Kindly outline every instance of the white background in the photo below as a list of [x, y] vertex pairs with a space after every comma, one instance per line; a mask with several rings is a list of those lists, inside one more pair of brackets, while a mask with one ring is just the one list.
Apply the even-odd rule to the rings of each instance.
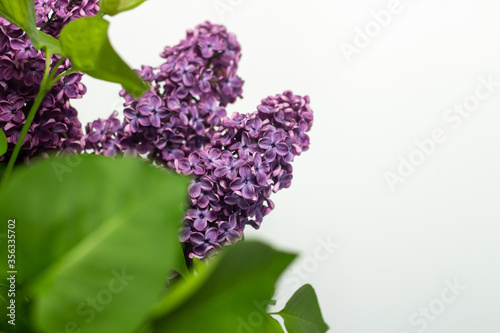
[[[388, 8], [389, 0], [327, 1], [202, 0], [178, 1], [150, 0], [136, 10], [112, 18], [111, 37], [115, 47], [131, 66], [138, 68], [141, 64], [158, 65], [161, 61], [159, 54], [164, 46], [177, 44], [185, 35], [185, 31], [206, 20], [224, 24], [237, 35], [243, 54], [238, 74], [245, 80], [244, 99], [229, 107], [229, 111], [253, 112], [262, 98], [291, 89], [298, 94], [309, 94], [316, 121], [311, 132], [311, 149], [295, 160], [293, 186], [273, 196], [277, 208], [265, 219], [260, 231], [246, 231], [247, 237], [269, 240], [278, 248], [301, 253], [301, 257], [280, 281], [279, 308], [300, 284], [311, 283], [317, 291], [325, 319], [334, 333], [500, 332], [500, 176], [500, 85], [458, 126], [444, 118], [450, 108], [474, 95], [482, 76], [500, 82], [500, 2], [483, 0], [412, 1], [401, 0], [398, 14], [392, 15], [390, 23], [348, 60], [341, 50], [343, 42], [355, 46], [356, 28], [363, 30], [375, 20], [370, 12]], [[118, 86], [93, 80], [87, 77], [84, 81], [89, 89], [85, 98], [75, 103], [83, 123], [108, 115], [121, 104]], [[399, 158], [419, 155], [415, 141], [429, 139], [436, 128], [443, 129], [447, 139], [392, 191], [384, 175], [388, 172], [398, 173]], [[329, 239], [339, 245], [326, 257], [320, 245]], [[465, 289], [452, 294], [445, 280], [456, 281]], [[430, 307], [428, 320], [418, 312]], [[225, 12], [217, 11], [216, 5], [226, 4]]]

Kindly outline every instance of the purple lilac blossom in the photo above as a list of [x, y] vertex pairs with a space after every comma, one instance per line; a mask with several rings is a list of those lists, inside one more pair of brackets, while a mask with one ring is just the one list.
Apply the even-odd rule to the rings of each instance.
[[[7, 153], [0, 157], [0, 163], [6, 163], [9, 159], [16, 144], [30, 107], [36, 97], [42, 80], [46, 62], [45, 54], [41, 51], [34, 48], [27, 35], [15, 25], [0, 17], [0, 128], [7, 134], [8, 148]], [[86, 92], [86, 87], [81, 83], [82, 73], [72, 73], [58, 82], [46, 96], [32, 123], [22, 147], [18, 158], [19, 162], [26, 161], [35, 156], [44, 156], [51, 151], [59, 152], [64, 151], [75, 153], [81, 151], [83, 147], [81, 124], [78, 120], [76, 110], [70, 106], [71, 99], [81, 98]], [[34, 0], [36, 13], [37, 25], [42, 31], [57, 38], [61, 30], [67, 23], [79, 17], [95, 15], [99, 11], [98, 0]], [[72, 66], [67, 60], [56, 70], [60, 73]], [[52, 56], [50, 66], [52, 70], [61, 56]]]
[[[185, 252], [188, 257], [203, 258], [207, 253], [224, 245], [239, 240], [246, 225], [259, 228], [264, 217], [275, 207], [270, 198], [271, 194], [290, 186], [292, 178], [292, 160], [309, 148], [309, 131], [313, 122], [313, 114], [309, 105], [309, 97], [296, 96], [290, 91], [263, 99], [255, 112], [247, 114], [236, 113], [228, 117], [225, 107], [241, 96], [243, 82], [236, 74], [237, 65], [241, 55], [240, 46], [233, 35], [227, 32], [224, 27], [207, 22], [187, 32], [187, 37], [174, 47], [166, 47], [161, 55], [166, 61], [157, 67], [143, 66], [138, 73], [153, 86], [151, 91], [136, 101], [123, 90], [120, 94], [124, 99], [124, 121], [120, 124], [115, 111], [109, 119], [100, 119], [86, 125], [85, 146], [87, 152], [112, 156], [132, 150], [159, 165], [174, 169], [179, 173], [194, 177], [188, 189], [190, 208], [187, 212], [180, 233], [180, 240], [185, 243]], [[154, 109], [157, 115], [153, 122]]]
[[[205, 172], [197, 175], [190, 186], [197, 187], [197, 191], [189, 191], [192, 209], [215, 212], [217, 218], [202, 225], [198, 224], [193, 236], [187, 236], [197, 220], [191, 214], [187, 214], [181, 235], [184, 235], [187, 254], [191, 257], [203, 258], [210, 250], [219, 248], [215, 245], [200, 247], [200, 233], [211, 239], [206, 233], [213, 228], [218, 228], [217, 245], [222, 246], [240, 239], [244, 228], [248, 224], [258, 229], [264, 217], [275, 207], [270, 198], [271, 194], [291, 185], [293, 167], [290, 164], [294, 158], [309, 148], [309, 138], [307, 134], [313, 124], [313, 114], [309, 105], [309, 98], [294, 95], [290, 90], [282, 94], [264, 99], [256, 112], [224, 119], [223, 123], [212, 137], [210, 143], [206, 144], [197, 154], [205, 166]], [[201, 182], [212, 191], [214, 197], [201, 200]], [[179, 162], [176, 169], [179, 173], [187, 174]], [[252, 147], [252, 152], [245, 151], [241, 144]], [[257, 127], [259, 132], [249, 136], [249, 131], [255, 131]], [[215, 150], [222, 152], [218, 155], [210, 152]], [[280, 113], [287, 116], [281, 118]], [[261, 124], [255, 127], [251, 124]]]
[[[147, 143], [151, 149], [145, 153], [149, 159], [158, 161], [174, 169], [180, 160], [189, 158], [190, 154], [198, 151], [208, 144], [226, 116], [225, 107], [241, 96], [243, 82], [236, 74], [237, 64], [241, 56], [241, 48], [235, 37], [222, 26], [207, 22], [187, 32], [187, 37], [174, 47], [166, 47], [160, 56], [166, 60], [157, 67], [143, 66], [138, 73], [142, 78], [151, 83], [152, 89], [144, 96], [136, 100], [124, 91], [119, 94], [125, 99], [124, 121], [118, 133], [110, 133], [99, 142], [94, 141], [96, 136], [93, 132], [101, 132], [99, 125], [89, 123], [84, 139], [86, 151], [102, 154], [103, 143], [116, 137], [120, 141]], [[237, 83], [228, 95], [224, 91], [223, 81], [228, 78]], [[127, 143], [121, 143], [126, 150]], [[100, 120], [103, 124], [108, 120]]]

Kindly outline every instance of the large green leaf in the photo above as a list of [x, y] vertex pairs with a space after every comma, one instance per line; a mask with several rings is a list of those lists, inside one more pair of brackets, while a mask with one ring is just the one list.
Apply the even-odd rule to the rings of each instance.
[[7, 139], [5, 133], [0, 128], [0, 156], [4, 155], [7, 151], [8, 145]]
[[96, 78], [103, 80], [122, 84], [125, 89], [133, 96], [138, 98], [150, 88], [148, 84], [139, 77], [118, 55], [114, 50], [109, 42], [108, 35], [109, 22], [101, 17], [98, 16], [94, 17], [86, 17], [75, 20], [67, 24], [62, 30], [60, 36], [60, 41], [64, 55], [70, 58], [74, 69], [84, 72]]
[[[47, 332], [79, 331], [96, 333], [103, 332], [133, 332], [138, 329], [160, 296], [171, 268], [177, 265], [178, 253], [177, 230], [184, 212], [188, 179], [174, 174], [168, 174], [141, 161], [132, 159], [111, 159], [100, 156], [84, 155], [69, 159], [61, 158], [45, 160], [30, 167], [17, 168], [0, 196], [0, 221], [16, 219], [16, 259], [17, 281], [23, 285], [33, 301], [36, 325]], [[0, 251], [1, 257], [6, 258], [6, 248], [3, 243]], [[5, 234], [6, 228], [1, 228], [0, 233]]]
[[122, 12], [130, 10], [138, 6], [147, 0], [100, 0], [99, 4], [101, 12], [112, 16]]
[[[3, 280], [0, 284], [0, 305], [2, 309], [2, 313], [6, 308], [5, 315], [0, 316], [0, 332], [12, 332], [35, 333], [36, 331], [31, 325], [29, 318], [30, 305], [29, 300], [24, 294], [20, 285], [16, 285], [15, 290], [15, 296], [11, 294], [12, 297], [9, 296], [11, 288], [9, 280]], [[15, 316], [10, 316], [12, 306], [11, 303], [11, 299], [15, 299]], [[15, 326], [8, 322], [15, 318]], [[4, 245], [2, 241], [2, 246]]]
[[288, 333], [302, 333], [306, 332], [311, 333], [323, 333], [329, 330], [328, 325], [324, 322], [315, 292], [312, 286], [308, 284], [305, 284], [294, 293], [285, 306], [278, 314], [282, 316]]
[[61, 48], [58, 40], [38, 30], [36, 24], [36, 15], [33, 0], [0, 0], [0, 14], [1, 16], [22, 29], [28, 34], [34, 47], [38, 49], [43, 49], [53, 54], [61, 54]]
[[282, 272], [290, 263], [296, 255], [276, 251], [266, 245], [252, 242], [243, 242], [225, 249], [218, 259], [209, 263], [207, 267], [187, 281], [182, 282], [167, 294], [155, 312], [156, 319], [153, 323], [156, 332], [180, 332], [184, 333], [197, 332], [212, 333], [244, 331], [276, 333], [283, 331], [279, 323], [266, 312], [267, 305], [271, 303], [271, 299], [276, 281]]

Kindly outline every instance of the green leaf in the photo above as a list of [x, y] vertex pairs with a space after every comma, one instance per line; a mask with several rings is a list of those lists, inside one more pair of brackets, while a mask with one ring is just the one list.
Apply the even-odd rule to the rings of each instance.
[[7, 162], [3, 162], [5, 163], [0, 163], [0, 179], [2, 179], [2, 178], [7, 166]]
[[28, 0], [28, 5], [26, 9], [26, 12], [28, 16], [28, 25], [25, 30], [28, 34], [33, 45], [37, 49], [41, 49], [52, 54], [56, 54], [61, 55], [62, 51], [61, 46], [58, 40], [51, 36], [37, 29], [36, 13], [33, 0]]
[[188, 277], [190, 273], [187, 267], [186, 261], [183, 250], [183, 245], [178, 240], [175, 247], [175, 255], [177, 258], [177, 263], [173, 268], [173, 270], [180, 274], [183, 278], [187, 278]]
[[156, 320], [152, 321], [156, 332], [179, 332], [188, 333], [192, 332], [217, 333], [229, 331], [234, 332], [238, 330], [257, 332], [282, 332], [281, 326], [265, 311], [273, 294], [276, 281], [283, 271], [290, 263], [296, 255], [276, 251], [264, 244], [251, 242], [241, 242], [233, 246], [224, 249], [217, 259], [212, 261], [200, 272], [186, 281], [182, 281], [171, 290], [164, 298], [155, 311]]
[[147, 0], [101, 0], [99, 3], [100, 8], [100, 12], [107, 14], [112, 16], [122, 12], [130, 10], [138, 6]]
[[[15, 218], [17, 281], [25, 288], [34, 305], [34, 319], [41, 331], [54, 332], [133, 332], [141, 326], [166, 285], [166, 279], [172, 267], [176, 266], [177, 236], [179, 224], [184, 213], [188, 178], [168, 173], [135, 159], [110, 159], [102, 156], [81, 155], [70, 158], [47, 159], [35, 165], [15, 169], [10, 180], [0, 195], [0, 222]], [[0, 255], [6, 259], [7, 246], [1, 246]], [[5, 237], [7, 228], [1, 228], [0, 237]]]
[[52, 54], [58, 55], [62, 55], [62, 50], [61, 45], [59, 41], [53, 37], [36, 29], [30, 33], [30, 39], [34, 47], [38, 49], [41, 49]]
[[[0, 332], [4, 331], [8, 332], [15, 328], [15, 332], [31, 333], [37, 332], [32, 327], [29, 318], [30, 304], [29, 299], [26, 298], [20, 285], [16, 285], [15, 290], [16, 288], [15, 296], [11, 294], [12, 297], [9, 296], [10, 284], [8, 280], [3, 280], [0, 284], [0, 305], [2, 309], [8, 309], [4, 312], [6, 313], [0, 317]], [[7, 322], [13, 318], [9, 317], [10, 309], [7, 308], [11, 306], [11, 299], [15, 299], [15, 327]], [[0, 245], [4, 246], [3, 241]]]
[[[29, 31], [31, 26], [36, 25], [36, 21], [32, 21], [33, 17], [31, 14], [30, 5], [32, 4], [32, 0], [0, 0], [0, 15], [7, 20], [16, 25], [25, 31]], [[32, 11], [34, 14], [34, 5]]]
[[36, 15], [33, 0], [0, 0], [0, 15], [12, 23], [24, 30], [29, 36], [34, 47], [38, 49], [42, 49], [46, 52], [50, 52], [52, 54], [63, 54], [58, 40], [37, 29], [36, 20]]
[[206, 263], [205, 263], [201, 260], [195, 257], [193, 259], [193, 266], [194, 272], [199, 273], [206, 269]]
[[64, 55], [70, 58], [74, 69], [84, 72], [98, 79], [122, 84], [125, 89], [133, 96], [137, 98], [143, 94], [150, 88], [148, 84], [139, 77], [118, 55], [114, 50], [109, 42], [108, 35], [109, 22], [101, 17], [98, 16], [94, 17], [86, 17], [75, 20], [66, 25], [62, 30], [60, 36], [60, 41]]
[[294, 293], [285, 306], [278, 314], [282, 316], [288, 333], [301, 333], [305, 332], [312, 333], [323, 333], [329, 330], [328, 325], [324, 322], [315, 292], [312, 286], [308, 284], [305, 284]]
[[8, 148], [8, 144], [6, 136], [4, 132], [0, 128], [0, 156], [4, 155], [6, 153]]

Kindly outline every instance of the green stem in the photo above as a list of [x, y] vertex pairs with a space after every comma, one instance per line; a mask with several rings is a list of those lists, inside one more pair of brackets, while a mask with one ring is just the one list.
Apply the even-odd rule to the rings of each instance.
[[51, 59], [51, 53], [46, 53], [46, 63], [44, 75], [40, 87], [40, 89], [26, 119], [17, 142], [15, 146], [4, 174], [0, 186], [0, 192], [3, 190], [9, 178], [22, 146], [29, 129], [36, 114], [42, 102], [46, 95], [57, 81], [63, 76], [68, 74], [69, 70], [56, 77], [56, 81], [51, 81], [58, 69], [59, 65], [64, 60], [60, 59], [52, 72], [50, 71]]
[[58, 70], [60, 66], [64, 61], [65, 58], [61, 56], [61, 57], [58, 61], [54, 67], [54, 68], [50, 74], [48, 78], [48, 82], [52, 81], [53, 77], [56, 75]]
[[69, 69], [63, 72], [54, 79], [51, 82], [50, 80], [51, 86], [52, 86], [56, 84], [59, 80], [65, 76], [66, 76], [74, 72], [76, 72], [77, 71], [73, 69]]
[[42, 30], [44, 29], [52, 23], [56, 17], [56, 13], [54, 12], [53, 12], [47, 22], [44, 23], [40, 29], [40, 31], [44, 31]]
[[5, 186], [5, 185], [9, 178], [25, 138], [32, 122], [40, 105], [48, 91], [45, 87], [42, 86], [32, 106], [25, 123], [23, 127], [18, 140], [16, 144], [2, 179], [2, 182], [0, 186], [0, 193]]

